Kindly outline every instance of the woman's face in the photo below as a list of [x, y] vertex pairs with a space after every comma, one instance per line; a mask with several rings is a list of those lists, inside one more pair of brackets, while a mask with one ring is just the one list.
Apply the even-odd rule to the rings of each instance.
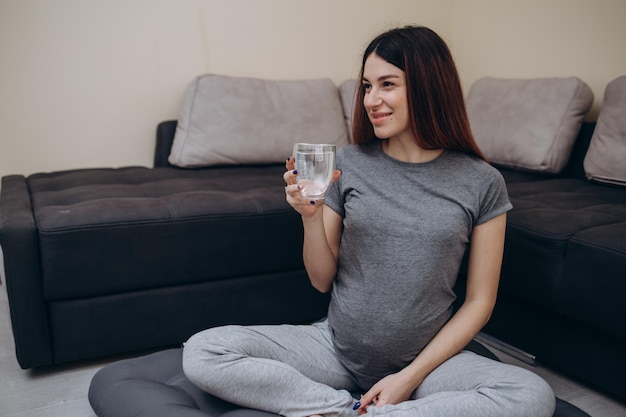
[[369, 119], [373, 126], [375, 135], [381, 139], [401, 138], [405, 136], [412, 138], [413, 134], [411, 128], [408, 107], [406, 83], [404, 71], [382, 59], [373, 52], [365, 61], [363, 73], [363, 84], [365, 88], [365, 94], [363, 98], [363, 103], [368, 115]]

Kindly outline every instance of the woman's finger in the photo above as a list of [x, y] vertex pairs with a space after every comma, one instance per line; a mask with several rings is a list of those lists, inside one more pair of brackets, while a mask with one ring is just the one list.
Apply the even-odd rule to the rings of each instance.
[[286, 184], [291, 185], [296, 184], [297, 178], [298, 173], [297, 170], [289, 170], [284, 173], [283, 178]]
[[285, 187], [285, 191], [287, 195], [295, 198], [296, 197], [300, 197], [300, 191], [303, 187], [299, 184], [295, 183], [296, 184], [290, 184]]
[[361, 397], [360, 402], [360, 407], [357, 408], [359, 414], [364, 414], [367, 412], [367, 408], [372, 404], [376, 405], [376, 403], [379, 392], [375, 390], [376, 386], [375, 386], [367, 392]]
[[286, 161], [286, 168], [287, 170], [291, 170], [295, 169], [295, 159], [292, 157], [288, 157]]

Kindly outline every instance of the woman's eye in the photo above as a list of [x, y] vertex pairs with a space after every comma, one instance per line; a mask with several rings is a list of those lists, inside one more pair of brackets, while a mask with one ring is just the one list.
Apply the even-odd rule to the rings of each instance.
[[383, 83], [383, 87], [392, 87], [394, 84], [392, 82], [386, 81], [384, 82]]
[[363, 86], [364, 89], [367, 93], [370, 89], [371, 91], [371, 84], [368, 84], [364, 83]]

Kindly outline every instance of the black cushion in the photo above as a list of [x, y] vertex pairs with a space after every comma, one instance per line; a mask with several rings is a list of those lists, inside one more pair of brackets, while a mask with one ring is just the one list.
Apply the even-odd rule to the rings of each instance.
[[185, 284], [198, 283], [229, 278], [302, 269], [301, 251], [302, 231], [300, 217], [284, 200], [283, 165], [223, 167], [200, 170], [131, 167], [116, 169], [90, 169], [31, 175], [27, 180], [38, 229], [43, 277], [44, 299], [49, 300], [65, 300]]
[[[623, 238], [626, 225], [626, 189], [597, 184], [581, 179], [553, 178], [540, 181], [527, 181], [511, 182], [507, 185], [514, 208], [508, 215], [508, 221], [501, 287], [502, 291], [551, 310], [593, 324], [625, 339], [626, 332], [621, 324], [626, 320], [626, 313], [614, 315], [620, 310], [621, 295], [626, 291], [626, 282], [623, 278], [626, 261], [626, 249]], [[584, 299], [584, 309], [580, 308], [580, 299]], [[599, 294], [590, 298], [589, 293]]]
[[[238, 407], [208, 395], [187, 380], [182, 370], [182, 349], [171, 349], [142, 357], [120, 361], [104, 367], [94, 375], [89, 390], [89, 401], [96, 414], [100, 417], [211, 417], [276, 417], [275, 414]], [[554, 417], [589, 417], [589, 415], [572, 405], [558, 399]], [[482, 345], [473, 341], [466, 349], [496, 360], [495, 355]]]
[[[581, 231], [571, 239], [568, 249], [565, 275], [568, 281], [566, 285], [560, 285], [561, 291], [557, 292], [555, 301], [559, 309], [563, 314], [594, 326], [620, 338], [626, 341], [626, 308], [624, 308], [624, 294], [626, 294], [626, 248], [626, 222], [600, 226]], [[626, 203], [623, 207], [624, 212], [623, 216], [626, 217]]]

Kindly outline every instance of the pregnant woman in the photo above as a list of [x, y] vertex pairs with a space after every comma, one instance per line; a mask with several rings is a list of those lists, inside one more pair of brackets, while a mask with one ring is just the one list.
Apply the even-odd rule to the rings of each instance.
[[[325, 200], [308, 200], [301, 195], [292, 157], [287, 160], [286, 199], [301, 216], [304, 229], [303, 258], [312, 285], [320, 291], [332, 293], [327, 318], [311, 325], [255, 326], [228, 326], [206, 330], [190, 338], [184, 350], [183, 365], [188, 378], [207, 392], [236, 404], [292, 417], [379, 415], [394, 417], [507, 416], [552, 417], [555, 398], [546, 382], [529, 371], [491, 360], [463, 350], [487, 322], [495, 305], [502, 258], [507, 211], [511, 208], [502, 176], [485, 161], [473, 138], [468, 121], [458, 74], [447, 45], [436, 33], [425, 27], [403, 27], [386, 32], [373, 39], [363, 55], [353, 127], [354, 143], [338, 150], [336, 178]], [[464, 255], [468, 250], [467, 291], [463, 305], [453, 314], [454, 288]]]

